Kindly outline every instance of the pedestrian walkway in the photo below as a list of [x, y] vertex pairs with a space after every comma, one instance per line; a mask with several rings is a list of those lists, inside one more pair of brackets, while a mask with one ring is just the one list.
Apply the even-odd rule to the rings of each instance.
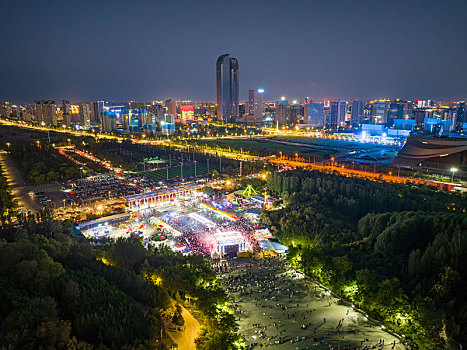
[[[181, 328], [182, 330], [166, 330], [167, 334], [171, 337], [172, 341], [178, 345], [178, 349], [182, 350], [195, 350], [196, 348], [195, 340], [198, 336], [200, 330], [200, 326], [199, 322], [195, 319], [187, 309], [180, 305], [182, 310], [181, 314], [185, 322], [183, 327]], [[167, 324], [165, 328], [167, 329]]]
[[25, 183], [21, 175], [12, 160], [8, 153], [4, 151], [0, 151], [0, 160], [2, 168], [9, 183], [10, 188], [18, 203], [19, 207], [31, 212], [35, 213], [41, 210], [40, 206], [33, 197], [28, 194], [31, 190], [29, 186]]
[[298, 350], [315, 349], [348, 349], [363, 348], [405, 350], [399, 339], [385, 331], [381, 325], [341, 301], [328, 290], [314, 282], [303, 274], [295, 271], [284, 258], [269, 258], [267, 259], [247, 259], [229, 260], [230, 272], [221, 274], [222, 284], [229, 294], [232, 307], [240, 327], [240, 334], [244, 337], [247, 344], [257, 347], [267, 346], [276, 349]]

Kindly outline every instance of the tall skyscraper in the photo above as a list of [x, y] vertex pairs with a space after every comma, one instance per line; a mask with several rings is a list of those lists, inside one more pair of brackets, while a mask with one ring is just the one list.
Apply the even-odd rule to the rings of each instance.
[[90, 107], [88, 103], [81, 103], [79, 106], [79, 118], [80, 124], [82, 128], [86, 127], [86, 128], [90, 126], [91, 118], [91, 112]]
[[461, 132], [463, 129], [463, 123], [467, 122], [466, 121], [466, 104], [465, 102], [461, 102], [458, 106], [454, 126], [454, 131], [459, 132]]
[[323, 103], [308, 103], [305, 105], [304, 112], [304, 122], [306, 117], [306, 124], [307, 124], [313, 127], [317, 127], [319, 128], [324, 126], [324, 107]]
[[100, 123], [100, 117], [101, 113], [104, 109], [104, 101], [99, 101], [95, 102], [91, 102], [89, 103], [90, 107], [90, 118], [91, 124], [96, 125]]
[[239, 115], [239, 67], [238, 60], [232, 57], [228, 54], [224, 54], [217, 59], [216, 66], [216, 77], [217, 99], [217, 119], [228, 123], [231, 122], [235, 122]]
[[365, 102], [359, 100], [355, 100], [352, 102], [351, 109], [351, 124], [355, 126], [357, 126], [362, 123], [362, 122], [364, 115]]
[[62, 124], [66, 126], [67, 127], [71, 127], [71, 108], [70, 101], [66, 100], [62, 100], [62, 106], [63, 116], [62, 114], [63, 119]]
[[172, 114], [176, 120], [177, 117], [177, 114], [176, 101], [172, 99], [169, 99], [165, 101], [165, 106], [167, 109], [167, 113]]
[[387, 122], [388, 108], [388, 103], [387, 103], [383, 101], [376, 102], [378, 103], [373, 104], [373, 112], [374, 124], [386, 124]]
[[330, 119], [329, 126], [332, 128], [336, 128], [344, 125], [347, 106], [347, 101], [343, 100], [338, 100], [340, 101], [331, 101], [330, 108]]
[[256, 90], [249, 90], [248, 110], [248, 114], [249, 116], [248, 120], [254, 123], [261, 123], [263, 119], [263, 95], [264, 91], [263, 89], [260, 89]]
[[275, 124], [278, 125], [285, 125], [287, 122], [287, 115], [289, 107], [288, 104], [288, 100], [283, 99], [283, 100], [278, 101], [276, 102], [275, 113]]

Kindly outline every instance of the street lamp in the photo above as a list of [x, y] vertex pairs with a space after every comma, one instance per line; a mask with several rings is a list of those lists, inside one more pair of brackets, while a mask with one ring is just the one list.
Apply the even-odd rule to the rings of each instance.
[[453, 166], [450, 170], [452, 173], [452, 177], [451, 181], [453, 182], [454, 174], [457, 170], [458, 172], [458, 169], [454, 167]]

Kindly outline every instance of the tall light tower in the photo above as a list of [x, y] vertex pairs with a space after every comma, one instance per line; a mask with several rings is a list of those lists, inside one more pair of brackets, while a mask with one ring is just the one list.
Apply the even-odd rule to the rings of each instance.
[[452, 174], [451, 182], [453, 182], [454, 175], [457, 170], [458, 172], [458, 169], [454, 167], [453, 167], [449, 170], [453, 173]]

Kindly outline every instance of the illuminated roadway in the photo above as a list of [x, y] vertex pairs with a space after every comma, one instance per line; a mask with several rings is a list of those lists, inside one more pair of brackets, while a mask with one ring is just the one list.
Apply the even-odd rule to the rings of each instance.
[[405, 183], [408, 181], [419, 184], [435, 185], [440, 186], [449, 186], [450, 191], [456, 185], [442, 182], [428, 181], [406, 177], [398, 176], [391, 174], [387, 174], [371, 172], [346, 168], [343, 166], [329, 165], [325, 165], [317, 163], [308, 163], [295, 160], [276, 159], [272, 158], [269, 162], [283, 166], [307, 168], [312, 169], [331, 172], [335, 171], [343, 175], [351, 177], [361, 177], [376, 181], [380, 181], [400, 183]]
[[[293, 167], [311, 168], [319, 170], [336, 171], [347, 176], [356, 177], [362, 177], [374, 180], [404, 183], [408, 181], [421, 184], [444, 185], [454, 186], [449, 184], [431, 181], [427, 181], [411, 178], [395, 176], [396, 175], [383, 174], [345, 168], [342, 166], [324, 166], [321, 164], [301, 162], [296, 160], [291, 160], [279, 159], [272, 157], [258, 157], [240, 153], [223, 151], [217, 148], [207, 147], [203, 149], [206, 153], [233, 159], [247, 161], [257, 161], [259, 160], [268, 161], [274, 164]], [[48, 128], [44, 126], [37, 126], [1, 119], [1, 123], [7, 125], [42, 131], [50, 131], [71, 134], [78, 136], [92, 136], [97, 138], [114, 139], [121, 141], [126, 138], [118, 136], [99, 133], [96, 134], [83, 131], [75, 131], [68, 129], [52, 128]], [[180, 144], [184, 139], [172, 141], [168, 139], [162, 140], [153, 140], [137, 139], [131, 138], [132, 142], [137, 143], [156, 145], [167, 144], [182, 149], [186, 149], [193, 146]], [[265, 129], [265, 132], [278, 135], [292, 135], [313, 136], [314, 132], [306, 132], [287, 130]], [[242, 139], [254, 137], [259, 138], [264, 137], [260, 135], [231, 135], [224, 137], [216, 137], [218, 136], [198, 138], [198, 140], [237, 139]], [[340, 136], [329, 136], [325, 138], [337, 139], [341, 139]], [[187, 138], [191, 140], [197, 140], [195, 139]]]
[[[81, 130], [77, 131], [64, 128], [49, 128], [45, 126], [33, 125], [17, 122], [10, 120], [0, 119], [0, 123], [6, 125], [19, 127], [32, 130], [37, 130], [45, 132], [55, 132], [74, 135], [75, 136], [90, 136], [99, 139], [114, 139], [120, 141], [126, 140], [129, 138], [101, 133], [92, 133]], [[226, 158], [248, 161], [252, 161], [264, 159], [259, 157], [232, 152], [223, 151], [218, 149], [211, 148], [207, 148], [203, 150], [210, 155], [221, 155]], [[185, 139], [171, 141], [170, 139], [152, 140], [130, 138], [133, 143], [156, 145], [166, 144], [182, 149], [186, 149], [188, 146], [177, 143], [178, 141], [182, 141]], [[228, 139], [248, 139], [254, 137], [263, 137], [260, 135], [229, 135], [225, 137], [220, 137], [216, 136], [197, 138], [185, 138], [188, 140], [205, 140]]]
[[9, 156], [7, 152], [1, 150], [0, 155], [0, 160], [1, 164], [9, 185], [13, 194], [18, 202], [19, 207], [35, 213], [41, 209], [40, 205], [36, 202], [34, 198], [29, 195], [30, 189], [24, 181], [21, 175], [12, 160]]

